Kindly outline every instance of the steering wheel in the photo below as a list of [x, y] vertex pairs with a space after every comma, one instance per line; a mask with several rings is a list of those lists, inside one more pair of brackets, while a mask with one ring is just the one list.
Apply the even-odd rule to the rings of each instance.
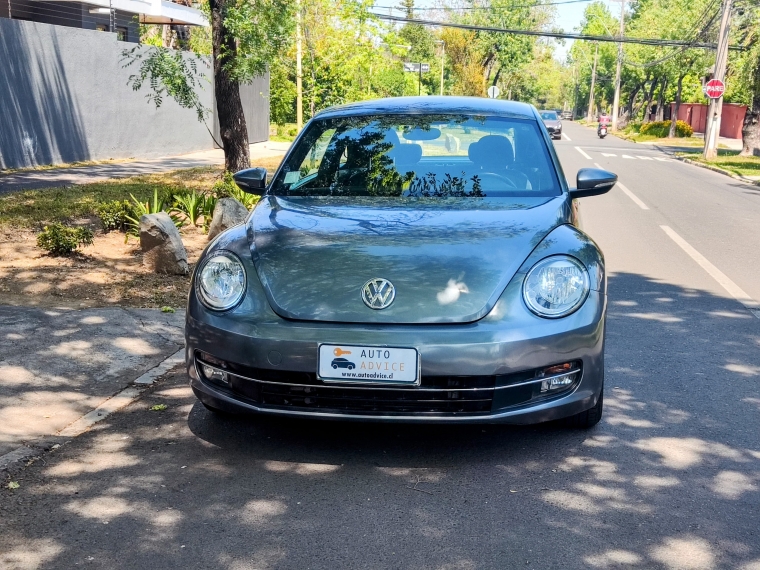
[[[487, 178], [491, 178], [491, 179], [501, 183], [506, 183], [509, 188], [516, 189], [518, 188], [514, 181], [510, 178], [504, 175], [499, 174], [490, 172], [483, 172], [478, 174], [483, 187], [486, 184], [483, 184]], [[484, 187], [484, 191], [487, 195], [487, 191]]]

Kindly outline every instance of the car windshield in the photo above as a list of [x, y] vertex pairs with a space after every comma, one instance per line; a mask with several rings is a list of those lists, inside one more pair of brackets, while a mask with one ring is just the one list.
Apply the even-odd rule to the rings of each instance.
[[541, 111], [540, 114], [543, 120], [558, 120], [558, 117], [556, 112], [552, 111]]
[[464, 115], [375, 115], [317, 119], [310, 123], [270, 186], [270, 194], [289, 196], [366, 196], [443, 198], [460, 197], [556, 196], [561, 193], [556, 171], [537, 123], [533, 120]]

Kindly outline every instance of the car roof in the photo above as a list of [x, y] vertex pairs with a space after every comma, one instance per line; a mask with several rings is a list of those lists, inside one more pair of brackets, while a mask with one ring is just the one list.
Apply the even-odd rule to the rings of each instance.
[[426, 114], [430, 113], [439, 114], [472, 114], [531, 119], [536, 120], [533, 106], [526, 103], [478, 97], [448, 96], [423, 96], [421, 97], [400, 97], [369, 100], [331, 107], [320, 112], [314, 117], [320, 119], [362, 115], [387, 115]]

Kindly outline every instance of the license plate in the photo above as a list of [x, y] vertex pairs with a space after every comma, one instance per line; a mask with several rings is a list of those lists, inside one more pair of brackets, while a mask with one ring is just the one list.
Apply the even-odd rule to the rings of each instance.
[[327, 382], [341, 382], [387, 384], [405, 384], [414, 385], [419, 383], [419, 356], [417, 350], [412, 348], [384, 347], [373, 346], [320, 344], [318, 354], [318, 377]]

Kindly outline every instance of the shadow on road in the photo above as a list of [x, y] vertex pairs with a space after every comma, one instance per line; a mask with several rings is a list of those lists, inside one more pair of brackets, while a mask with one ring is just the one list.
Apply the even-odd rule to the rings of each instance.
[[[213, 416], [195, 401], [180, 371], [166, 379], [154, 393], [20, 474], [18, 491], [1, 490], [0, 563], [12, 568], [67, 567], [90, 562], [101, 568], [412, 568], [417, 569], [544, 568], [753, 569], [760, 567], [760, 542], [756, 522], [760, 499], [760, 388], [760, 322], [731, 300], [630, 274], [611, 276], [604, 420], [591, 432], [564, 430], [551, 425], [529, 427], [385, 425]], [[148, 411], [150, 405], [167, 404], [165, 412]]]

